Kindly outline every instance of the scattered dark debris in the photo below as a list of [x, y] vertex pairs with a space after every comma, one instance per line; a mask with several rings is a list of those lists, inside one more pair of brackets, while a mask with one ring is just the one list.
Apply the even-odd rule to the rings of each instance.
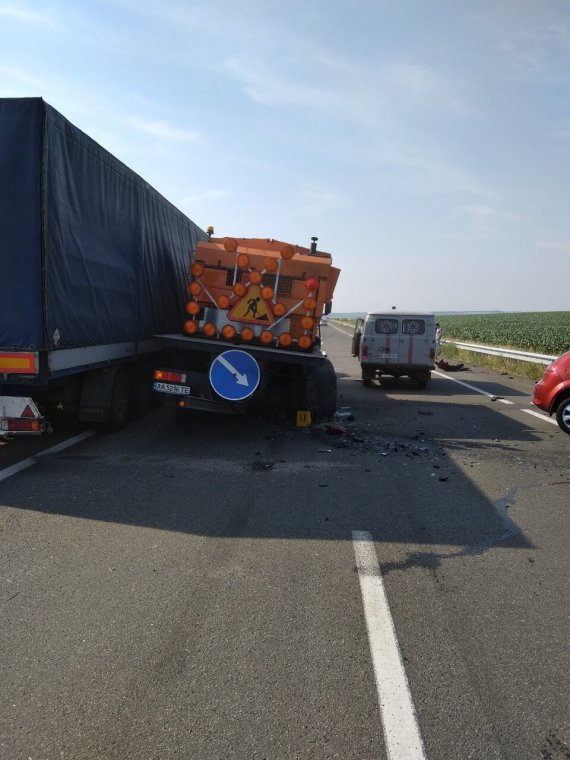
[[327, 424], [326, 429], [327, 433], [331, 435], [346, 435], [347, 430], [344, 426], [340, 425], [332, 424]]
[[423, 415], [432, 415], [433, 413], [432, 411], [428, 411], [420, 409], [418, 410], [418, 414]]
[[268, 461], [259, 460], [255, 460], [252, 464], [251, 469], [254, 471], [268, 471], [272, 470], [274, 466], [274, 462]]
[[326, 484], [319, 484], [320, 489], [321, 488], [328, 487], [329, 484], [328, 483]]
[[448, 476], [442, 475], [441, 474], [438, 478], [438, 480], [443, 482], [448, 480]]

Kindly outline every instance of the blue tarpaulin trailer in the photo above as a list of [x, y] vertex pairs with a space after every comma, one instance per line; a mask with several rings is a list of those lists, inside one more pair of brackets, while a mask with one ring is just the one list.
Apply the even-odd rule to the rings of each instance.
[[[76, 409], [81, 419], [116, 427], [124, 422], [126, 405], [132, 412], [145, 406], [147, 358], [160, 349], [156, 334], [179, 332], [184, 318], [188, 261], [198, 242], [208, 235], [141, 178], [40, 98], [0, 99], [0, 399], [28, 396]], [[7, 417], [0, 403], [0, 422], [7, 431]]]

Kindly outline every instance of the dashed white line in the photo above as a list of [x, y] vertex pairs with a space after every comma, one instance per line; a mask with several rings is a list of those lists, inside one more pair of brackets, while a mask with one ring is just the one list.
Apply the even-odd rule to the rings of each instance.
[[491, 399], [495, 400], [507, 405], [513, 405], [514, 402], [509, 400], [497, 397], [496, 395], [483, 390], [473, 385], [466, 383], [448, 375], [434, 370], [433, 373], [439, 376], [447, 379], [457, 383], [476, 392], [486, 396]]
[[51, 447], [42, 451], [35, 455], [8, 467], [0, 471], [0, 481], [4, 480], [36, 464], [39, 458], [59, 452], [77, 444], [89, 437], [95, 434], [95, 431], [89, 430], [75, 436]]
[[556, 420], [549, 417], [536, 411], [527, 409], [521, 410], [526, 413], [534, 416], [542, 420], [551, 424], [557, 425], [558, 424]]
[[386, 749], [389, 760], [426, 760], [426, 756], [391, 614], [371, 534], [363, 531], [352, 531], [354, 548], [377, 690]]

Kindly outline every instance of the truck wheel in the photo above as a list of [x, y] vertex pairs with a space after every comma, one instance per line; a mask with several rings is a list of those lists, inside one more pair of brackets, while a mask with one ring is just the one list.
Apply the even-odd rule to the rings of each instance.
[[556, 418], [559, 426], [562, 431], [570, 436], [570, 396], [562, 400], [559, 404], [556, 411]]
[[153, 394], [151, 385], [152, 383], [152, 376], [151, 371], [148, 366], [136, 367], [129, 372], [129, 413], [128, 415], [130, 419], [137, 419], [144, 416], [148, 410], [150, 406]]
[[127, 372], [122, 368], [117, 371], [115, 376], [109, 410], [108, 420], [103, 426], [104, 430], [110, 432], [114, 432], [124, 427], [127, 421], [129, 413], [129, 388], [130, 384]]
[[367, 368], [362, 368], [362, 382], [365, 387], [371, 387], [374, 376], [374, 370]]
[[325, 359], [316, 367], [311, 368], [306, 378], [304, 392], [304, 406], [310, 411], [314, 422], [332, 419], [336, 411], [337, 401], [337, 382], [336, 373], [330, 360]]

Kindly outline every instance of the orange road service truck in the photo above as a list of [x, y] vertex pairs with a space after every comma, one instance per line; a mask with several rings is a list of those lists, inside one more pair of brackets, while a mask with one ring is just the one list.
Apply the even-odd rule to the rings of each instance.
[[186, 311], [181, 334], [160, 335], [160, 340], [170, 351], [168, 362], [154, 369], [154, 392], [175, 396], [178, 410], [196, 409], [235, 413], [251, 408], [285, 419], [294, 415], [300, 424], [331, 418], [336, 410], [336, 377], [333, 366], [321, 347], [320, 318], [330, 312], [339, 269], [333, 267], [331, 254], [317, 250], [317, 238], [313, 238], [309, 248], [269, 239], [213, 237], [213, 228], [208, 228], [208, 240], [198, 241], [189, 263]]

